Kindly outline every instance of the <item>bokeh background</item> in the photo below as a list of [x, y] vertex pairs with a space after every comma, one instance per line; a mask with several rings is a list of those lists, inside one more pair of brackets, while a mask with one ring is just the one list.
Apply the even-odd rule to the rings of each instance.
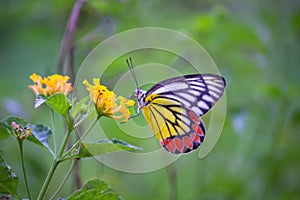
[[[300, 49], [300, 2], [296, 0], [235, 1], [231, 0], [200, 1], [186, 0], [188, 1], [170, 0], [163, 1], [151, 0], [146, 1], [130, 0], [115, 1], [93, 0], [83, 6], [77, 27], [75, 43], [75, 71], [79, 68], [80, 64], [89, 51], [102, 40], [116, 33], [138, 27], [155, 26], [173, 29], [187, 34], [200, 43], [209, 53], [228, 82], [227, 93], [227, 115], [222, 135], [212, 152], [206, 158], [199, 160], [197, 152], [183, 156], [172, 165], [160, 170], [144, 174], [132, 174], [120, 172], [102, 165], [94, 158], [82, 160], [78, 170], [82, 182], [97, 177], [104, 179], [126, 199], [274, 199], [298, 199], [300, 195], [300, 83], [299, 61]], [[44, 123], [50, 126], [50, 114], [47, 108], [33, 109], [34, 95], [28, 88], [30, 74], [35, 73], [47, 75], [57, 72], [57, 61], [63, 36], [68, 18], [75, 1], [67, 1], [1, 0], [0, 5], [0, 115], [2, 119], [9, 115], [18, 115], [30, 122]], [[34, 197], [38, 193], [51, 161], [51, 157], [46, 150], [41, 150], [38, 146], [25, 142], [25, 158], [28, 166], [29, 182]], [[20, 177], [20, 187], [18, 192], [26, 197], [24, 187], [16, 141], [12, 139], [0, 140], [0, 147], [12, 168]], [[104, 80], [108, 85], [127, 70], [121, 62], [109, 72]], [[77, 187], [73, 175], [58, 196], [64, 197]], [[169, 59], [162, 54], [151, 57], [137, 58], [138, 62], [153, 62], [158, 57], [163, 60]], [[68, 162], [58, 170], [52, 185], [55, 186], [65, 172]], [[58, 130], [63, 130], [63, 126], [57, 117]]]

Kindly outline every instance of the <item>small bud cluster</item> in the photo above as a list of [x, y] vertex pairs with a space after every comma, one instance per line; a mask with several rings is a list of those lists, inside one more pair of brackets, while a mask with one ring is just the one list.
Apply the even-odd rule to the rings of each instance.
[[11, 124], [11, 126], [14, 132], [15, 137], [19, 140], [23, 140], [27, 138], [32, 135], [32, 130], [30, 126], [30, 125], [23, 127], [20, 126], [20, 125], [13, 121]]

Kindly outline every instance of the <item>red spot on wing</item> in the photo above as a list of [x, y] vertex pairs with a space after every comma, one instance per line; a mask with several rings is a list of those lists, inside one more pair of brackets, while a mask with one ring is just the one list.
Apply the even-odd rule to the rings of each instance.
[[191, 120], [195, 122], [197, 124], [201, 123], [200, 122], [200, 119], [199, 118], [193, 111], [189, 111], [188, 114]]
[[200, 139], [198, 135], [195, 133], [191, 133], [190, 138], [191, 136], [191, 140], [194, 142], [196, 142], [200, 143]]
[[184, 146], [181, 139], [179, 138], [174, 138], [173, 141], [176, 147], [179, 151], [181, 153], [183, 153]]
[[170, 151], [171, 153], [175, 153], [175, 146], [172, 140], [173, 139], [167, 139], [163, 140], [160, 142], [163, 147], [167, 149], [166, 150]]
[[193, 144], [191, 140], [188, 136], [184, 136], [182, 139], [184, 144], [187, 148], [192, 149], [193, 148]]
[[202, 131], [200, 126], [199, 125], [194, 123], [193, 125], [192, 123], [192, 129], [201, 136], [204, 136], [203, 131]]

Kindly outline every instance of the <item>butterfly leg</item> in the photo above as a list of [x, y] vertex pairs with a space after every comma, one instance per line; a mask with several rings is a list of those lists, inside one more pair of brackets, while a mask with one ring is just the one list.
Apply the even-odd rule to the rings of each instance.
[[[140, 115], [140, 113], [138, 113], [136, 114], [131, 116], [127, 119], [129, 120], [136, 117]], [[119, 122], [122, 124], [127, 123], [125, 122]]]
[[140, 115], [140, 113], [136, 113], [138, 114], [133, 115], [128, 118], [129, 120], [136, 117]]
[[139, 106], [137, 110], [137, 113], [136, 114], [129, 117], [129, 120], [140, 115], [140, 111], [142, 107]]

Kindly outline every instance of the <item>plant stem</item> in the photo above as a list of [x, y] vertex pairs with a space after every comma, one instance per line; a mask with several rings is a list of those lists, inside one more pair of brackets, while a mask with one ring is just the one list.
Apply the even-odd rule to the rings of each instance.
[[62, 158], [61, 157], [64, 151], [67, 144], [68, 140], [70, 136], [71, 131], [72, 133], [72, 128], [69, 122], [67, 121], [69, 120], [65, 120], [67, 123], [67, 134], [65, 136], [61, 145], [61, 147], [58, 153], [58, 158]]
[[56, 169], [58, 165], [58, 163], [57, 159], [54, 159], [52, 163], [46, 178], [44, 183], [39, 194], [37, 198], [37, 200], [42, 200], [44, 196], [49, 185], [50, 181], [53, 176], [54, 172]]
[[56, 147], [56, 138], [55, 134], [56, 136], [55, 132], [54, 117], [54, 112], [50, 107], [50, 111], [51, 123], [52, 128], [53, 142], [55, 156], [57, 152]]
[[64, 35], [63, 40], [61, 44], [61, 47], [58, 62], [58, 73], [61, 74], [63, 73], [63, 69], [65, 57], [67, 53], [70, 49], [74, 43], [73, 41], [74, 39], [76, 28], [76, 27], [80, 13], [80, 11], [83, 5], [86, 1], [87, 0], [77, 0], [75, 4], [69, 17], [66, 29]]
[[27, 193], [29, 199], [31, 199], [31, 197], [28, 184], [26, 172], [24, 160], [23, 149], [23, 140], [18, 140], [20, 150], [21, 158], [22, 168], [25, 184], [25, 185]]
[[55, 197], [59, 192], [60, 191], [67, 180], [71, 173], [75, 163], [75, 160], [73, 159], [69, 169], [64, 178], [59, 186], [56, 190], [56, 191], [52, 196], [50, 199], [54, 199]]
[[82, 182], [80, 174], [80, 163], [78, 158], [75, 162], [74, 167], [74, 168], [73, 182], [75, 182], [74, 184], [76, 187], [75, 186], [76, 190], [77, 190], [82, 187]]
[[96, 118], [92, 124], [90, 126], [77, 141], [72, 147], [73, 148], [71, 148], [60, 158], [63, 158], [73, 151], [76, 147], [77, 149], [77, 147], [81, 140], [83, 140], [86, 135], [90, 132], [98, 120], [99, 118], [100, 117]]
[[68, 140], [73, 129], [71, 125], [66, 118], [65, 120], [67, 124], [67, 129], [66, 134], [64, 138], [57, 156], [53, 161], [50, 168], [44, 183], [41, 189], [37, 199], [40, 200], [42, 200], [43, 199], [47, 189], [57, 167], [60, 162], [59, 161], [63, 153], [66, 146]]

